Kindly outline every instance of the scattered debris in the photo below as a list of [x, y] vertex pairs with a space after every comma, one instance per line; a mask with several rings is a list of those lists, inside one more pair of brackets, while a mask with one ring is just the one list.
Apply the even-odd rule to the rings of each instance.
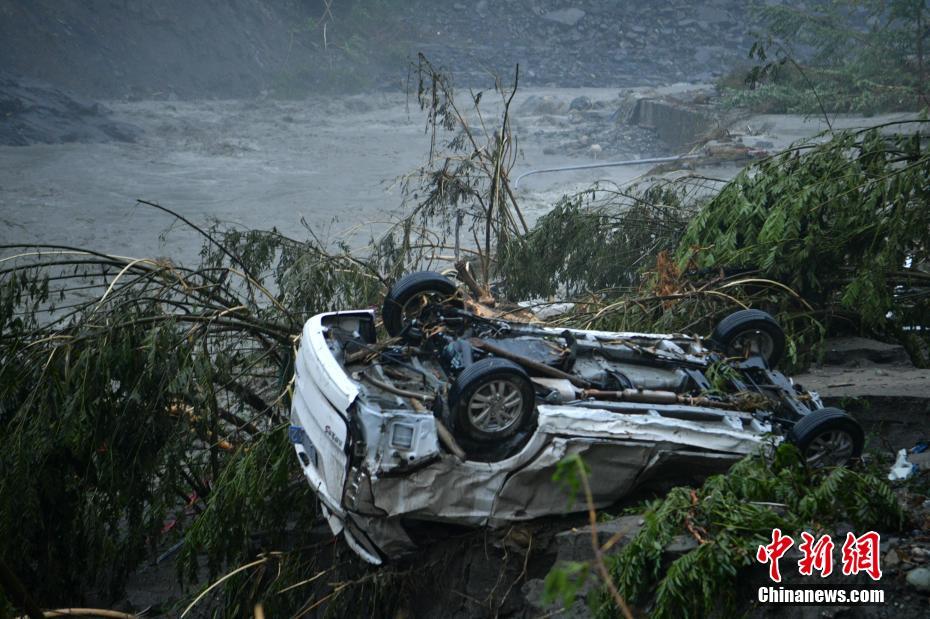
[[908, 453], [906, 449], [902, 449], [898, 451], [896, 459], [888, 475], [889, 480], [894, 481], [907, 479], [916, 473], [918, 469], [917, 465], [910, 462], [907, 457]]

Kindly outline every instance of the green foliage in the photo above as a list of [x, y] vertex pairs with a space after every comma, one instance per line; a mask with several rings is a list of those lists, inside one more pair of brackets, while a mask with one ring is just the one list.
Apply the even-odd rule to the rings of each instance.
[[[719, 191], [719, 185], [705, 179], [688, 178], [627, 190], [596, 188], [562, 201], [553, 211], [541, 218], [527, 235], [510, 239], [500, 250], [498, 274], [503, 280], [503, 293], [514, 301], [534, 297], [552, 300], [573, 300], [575, 308], [558, 318], [558, 324], [575, 327], [625, 331], [710, 333], [718, 321], [730, 312], [747, 307], [760, 307], [775, 314], [788, 334], [787, 367], [794, 368], [810, 362], [824, 336], [824, 326], [809, 304], [786, 285], [752, 269], [695, 268], [695, 264], [685, 259], [677, 263], [671, 254], [684, 254], [682, 239], [692, 217]], [[703, 246], [699, 255], [713, 257], [714, 249]], [[731, 219], [733, 227], [741, 225], [738, 219]]]
[[[499, 119], [494, 125], [480, 107], [485, 91], [473, 92], [466, 99], [458, 98], [451, 77], [431, 64], [421, 53], [415, 68], [417, 80], [417, 100], [426, 117], [425, 131], [431, 137], [429, 162], [403, 181], [405, 205], [411, 208], [403, 223], [408, 226], [419, 226], [421, 236], [429, 240], [432, 248], [453, 249], [454, 260], [473, 263], [479, 270], [477, 274], [484, 285], [488, 285], [503, 248], [509, 246], [511, 240], [529, 232], [515, 196], [509, 186], [508, 176], [517, 155], [511, 133], [509, 112], [519, 81], [519, 65], [515, 70], [512, 84], [496, 78], [493, 91], [499, 99]], [[472, 115], [482, 120], [478, 123], [468, 120]]]
[[725, 393], [733, 380], [739, 378], [739, 373], [734, 367], [725, 361], [718, 361], [709, 365], [705, 373], [714, 393]]
[[572, 606], [580, 590], [584, 585], [590, 573], [590, 564], [586, 562], [562, 562], [552, 569], [547, 575], [544, 582], [543, 602], [548, 605], [557, 600], [561, 601], [564, 607]]
[[161, 541], [185, 534], [183, 561], [188, 578], [195, 577], [197, 558], [204, 555], [213, 573], [264, 548], [279, 547], [295, 518], [313, 524], [316, 504], [300, 476], [285, 432], [295, 336], [310, 315], [328, 309], [369, 305], [381, 296], [384, 286], [378, 268], [406, 270], [393, 262], [402, 252], [373, 253], [368, 262], [324, 249], [315, 239], [299, 242], [275, 232], [208, 231], [196, 270], [165, 262], [129, 259], [59, 247], [5, 247], [0, 300], [0, 454], [0, 552], [43, 606], [72, 606], [93, 590], [117, 598], [128, 574]]
[[928, 106], [926, 87], [927, 46], [930, 41], [929, 10], [926, 0], [831, 0], [814, 3], [804, 8], [786, 4], [756, 3], [753, 7], [754, 18], [763, 28], [763, 35], [749, 53], [759, 62], [748, 74], [745, 88], [729, 88], [726, 97], [730, 103], [765, 112], [798, 112], [802, 113], [845, 112], [875, 113], [885, 111], [922, 109]]
[[[197, 579], [201, 549], [209, 549], [208, 562], [210, 576], [215, 577], [221, 569], [247, 556], [286, 547], [287, 538], [295, 534], [287, 525], [295, 520], [301, 527], [316, 520], [318, 509], [315, 497], [306, 483], [292, 483], [294, 458], [286, 424], [268, 431], [246, 446], [239, 447], [226, 464], [207, 501], [205, 508], [186, 533], [178, 567], [192, 581]], [[253, 539], [258, 532], [265, 532], [261, 539]]]
[[[285, 236], [275, 230], [218, 230], [225, 248], [251, 266], [251, 271], [262, 275], [257, 281], [278, 291], [276, 302], [259, 309], [272, 318], [284, 309], [305, 319], [323, 308], [362, 307], [376, 303], [385, 288], [379, 267], [390, 273], [404, 262], [401, 252], [374, 252], [363, 260], [352, 256], [346, 244], [328, 248], [307, 229], [312, 238], [305, 241], [299, 241]], [[226, 254], [208, 248], [203, 255], [208, 265], [215, 266], [221, 264]]]
[[0, 435], [4, 448], [0, 453], [0, 492], [4, 498], [0, 507], [0, 554], [13, 562], [13, 568], [36, 594], [51, 602], [73, 603], [72, 593], [97, 587], [112, 594], [118, 591], [126, 574], [145, 553], [149, 541], [158, 535], [164, 515], [176, 502], [181, 455], [188, 432], [205, 432], [204, 426], [166, 414], [173, 400], [187, 391], [196, 400], [189, 369], [200, 361], [182, 347], [183, 334], [169, 322], [153, 328], [132, 324], [147, 312], [144, 302], [138, 307], [125, 309], [122, 323], [102, 327], [94, 335], [89, 328], [75, 329], [65, 342], [64, 337], [55, 345], [39, 345], [5, 331], [0, 361]]
[[570, 505], [573, 505], [582, 489], [582, 475], [586, 476], [590, 475], [590, 469], [578, 454], [572, 454], [559, 461], [557, 465], [555, 474], [553, 476], [553, 481], [562, 486], [568, 496]]
[[[758, 455], [748, 457], [735, 464], [727, 474], [710, 477], [700, 489], [675, 488], [663, 499], [655, 501], [644, 513], [644, 527], [619, 553], [608, 558], [610, 572], [620, 592], [627, 599], [643, 605], [652, 599], [651, 615], [655, 617], [701, 617], [716, 612], [732, 613], [735, 603], [735, 583], [741, 569], [753, 563], [757, 546], [769, 542], [772, 528], [779, 527], [785, 532], [818, 531], [833, 522], [847, 521], [862, 529], [899, 530], [904, 524], [904, 514], [896, 496], [876, 472], [839, 468], [824, 472], [811, 471], [805, 467], [796, 448], [783, 442], [770, 460]], [[663, 550], [678, 535], [692, 535], [696, 532], [702, 537], [698, 547], [666, 565], [663, 559]], [[598, 617], [616, 616], [610, 597], [602, 592], [595, 601]]]
[[[925, 140], [920, 133], [927, 121], [901, 121], [862, 132], [847, 132], [818, 137], [746, 168], [722, 189], [690, 178], [637, 190], [597, 188], [563, 200], [526, 235], [505, 239], [498, 254], [497, 274], [504, 280], [504, 294], [515, 301], [535, 297], [541, 303], [574, 300], [574, 309], [558, 318], [560, 324], [599, 329], [709, 333], [720, 318], [741, 307], [757, 307], [775, 314], [787, 334], [786, 369], [800, 369], [816, 359], [826, 332], [862, 332], [903, 342], [916, 364], [925, 364], [930, 274], [930, 215], [927, 179], [930, 167]], [[669, 264], [664, 255], [673, 252], [676, 264]]]
[[825, 317], [838, 316], [874, 333], [888, 333], [889, 323], [902, 327], [921, 325], [928, 314], [927, 273], [922, 269], [930, 260], [930, 189], [925, 181], [930, 173], [930, 160], [920, 135], [887, 135], [876, 129], [863, 133], [839, 133], [826, 142], [806, 144], [748, 167], [702, 208], [689, 225], [677, 252], [680, 263], [711, 269], [746, 267], [757, 269], [762, 276], [784, 283]]
[[602, 289], [637, 287], [642, 281], [643, 271], [654, 264], [656, 256], [661, 252], [674, 250], [695, 208], [693, 200], [686, 202], [690, 187], [681, 184], [657, 183], [641, 189], [622, 190], [615, 187], [597, 187], [562, 199], [552, 210], [542, 217], [527, 235], [513, 239], [501, 249], [499, 271], [505, 282], [508, 295], [516, 299], [560, 296], [569, 298]]

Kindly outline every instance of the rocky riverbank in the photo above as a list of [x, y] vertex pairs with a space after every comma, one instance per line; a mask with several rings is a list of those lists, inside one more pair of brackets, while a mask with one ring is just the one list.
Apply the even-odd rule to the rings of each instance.
[[507, 78], [517, 63], [521, 64], [521, 79], [526, 85], [621, 87], [711, 81], [732, 70], [745, 57], [752, 42], [747, 4], [725, 0], [651, 2], [640, 0], [619, 3], [608, 0], [583, 0], [569, 3], [556, 0], [508, 0], [501, 2], [478, 1], [446, 3], [415, 3], [404, 14], [422, 24], [420, 48], [438, 63], [451, 68], [461, 83], [479, 83], [491, 70]]
[[141, 133], [141, 129], [129, 122], [114, 119], [110, 109], [100, 103], [81, 99], [43, 82], [31, 79], [15, 78], [0, 74], [0, 145], [21, 146], [32, 144], [58, 144], [76, 142], [134, 142]]
[[619, 3], [608, 0], [530, 0], [384, 3], [372, 0], [336, 1], [329, 12], [324, 2], [238, 0], [224, 3], [203, 3], [106, 0], [87, 6], [83, 4], [0, 0], [0, 68], [12, 74], [38, 78], [83, 95], [98, 98], [185, 98], [246, 97], [269, 91], [290, 96], [376, 88], [401, 89], [407, 82], [409, 61], [420, 52], [454, 72], [459, 85], [483, 87], [492, 73], [508, 78], [520, 63], [522, 84], [533, 86], [584, 87], [624, 87], [715, 80], [744, 59], [752, 41], [747, 4], [729, 0], [651, 2], [640, 0]]

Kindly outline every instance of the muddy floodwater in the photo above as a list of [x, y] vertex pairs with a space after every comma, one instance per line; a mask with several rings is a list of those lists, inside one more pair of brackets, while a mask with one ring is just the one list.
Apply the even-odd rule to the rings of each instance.
[[[196, 235], [162, 212], [135, 204], [136, 198], [161, 203], [203, 226], [214, 220], [248, 228], [276, 228], [296, 238], [306, 238], [302, 220], [324, 241], [345, 240], [360, 249], [401, 212], [400, 178], [426, 163], [431, 145], [416, 99], [398, 93], [292, 101], [257, 100], [179, 102], [175, 101], [108, 102], [116, 120], [134, 123], [145, 131], [136, 143], [38, 145], [0, 148], [0, 240], [4, 243], [46, 243], [74, 245], [131, 257], [169, 257], [187, 263], [194, 261], [201, 242]], [[568, 112], [569, 103], [581, 95], [602, 106], [606, 118], [618, 107], [618, 89], [528, 89], [519, 91], [513, 105], [513, 128], [520, 152], [511, 177], [535, 168], [595, 162], [595, 158], [561, 151], [567, 136], [583, 135], [596, 144], [598, 127], [588, 127]], [[576, 191], [601, 178], [622, 184], [649, 170], [646, 165], [533, 176], [520, 183], [518, 196], [530, 222], [546, 211], [561, 195]], [[759, 117], [742, 121], [740, 126], [772, 127], [770, 141], [776, 148], [822, 129], [820, 121], [795, 117]], [[603, 154], [603, 158], [640, 158], [673, 152], [636, 152], [636, 146]], [[482, 102], [486, 122], [493, 129], [499, 105], [489, 92]], [[532, 101], [555, 102], [562, 112], [548, 114]], [[739, 166], [713, 170], [713, 176], [732, 176]]]
[[117, 117], [142, 127], [145, 133], [137, 143], [41, 145], [0, 148], [0, 193], [5, 241], [50, 242], [92, 247], [121, 255], [192, 257], [194, 236], [182, 229], [167, 230], [173, 219], [155, 210], [135, 205], [136, 198], [157, 202], [202, 225], [213, 219], [250, 228], [276, 227], [299, 237], [302, 218], [325, 236], [364, 222], [381, 218], [389, 208], [399, 206], [399, 193], [391, 190], [391, 181], [420, 163], [428, 147], [419, 116], [405, 113], [404, 102], [376, 97], [355, 100], [355, 110], [341, 102], [230, 101], [108, 103]]
[[[250, 228], [276, 228], [303, 239], [302, 219], [329, 242], [345, 237], [356, 247], [384, 228], [391, 215], [401, 212], [400, 178], [426, 162], [431, 141], [424, 131], [424, 116], [414, 100], [401, 95], [374, 95], [291, 102], [274, 101], [108, 102], [116, 118], [139, 125], [145, 132], [136, 143], [38, 145], [0, 148], [0, 234], [4, 243], [51, 243], [76, 245], [128, 256], [169, 256], [187, 261], [194, 258], [200, 242], [164, 213], [134, 204], [137, 198], [160, 203], [201, 224], [216, 220]], [[565, 162], [566, 156], [544, 155], [545, 137], [521, 139], [519, 169]], [[595, 98], [616, 98], [616, 90], [585, 90]], [[563, 178], [531, 185], [542, 190], [567, 180]], [[530, 211], [541, 209], [530, 194], [527, 200]], [[579, 90], [569, 90], [564, 97], [578, 96]]]

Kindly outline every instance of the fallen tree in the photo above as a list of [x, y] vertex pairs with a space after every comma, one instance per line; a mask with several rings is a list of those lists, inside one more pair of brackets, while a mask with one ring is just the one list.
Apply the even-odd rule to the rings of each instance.
[[[529, 295], [577, 303], [561, 320], [610, 329], [710, 330], [712, 323], [735, 306], [758, 306], [777, 315], [789, 334], [789, 358], [796, 368], [811, 362], [827, 332], [856, 332], [902, 341], [917, 364], [925, 366], [930, 296], [930, 216], [927, 177], [930, 172], [930, 156], [920, 131], [928, 125], [924, 120], [898, 122], [863, 131], [821, 136], [798, 144], [783, 153], [748, 166], [730, 182], [713, 187], [713, 180], [688, 177], [639, 189], [596, 188], [568, 199], [539, 220], [532, 232], [507, 246], [499, 273], [510, 293], [519, 298]], [[541, 269], [520, 269], [531, 260]]]
[[[513, 90], [497, 83], [502, 117], [492, 127], [479, 111], [480, 93], [470, 93], [467, 112], [446, 77], [421, 60], [418, 90], [436, 147], [428, 165], [406, 181], [409, 212], [362, 257], [310, 237], [302, 241], [277, 232], [195, 227], [203, 236], [202, 261], [195, 267], [61, 246], [5, 246], [0, 261], [0, 494], [0, 552], [41, 607], [65, 606], [89, 597], [117, 597], [130, 570], [166, 544], [180, 550], [180, 565], [186, 582], [209, 580], [189, 602], [221, 614], [242, 614], [260, 604], [269, 614], [304, 613], [323, 606], [361, 612], [379, 600], [383, 608], [402, 608], [412, 578], [423, 578], [423, 570], [372, 572], [332, 547], [316, 527], [317, 507], [288, 446], [287, 423], [295, 341], [306, 318], [319, 311], [373, 305], [393, 279], [408, 270], [468, 263], [475, 293], [485, 294], [496, 281], [498, 297], [538, 296], [540, 305], [569, 299], [575, 306], [552, 323], [613, 329], [703, 330], [732, 308], [751, 305], [773, 309], [789, 329], [794, 363], [803, 363], [844, 307], [866, 307], [857, 326], [878, 331], [893, 323], [909, 339], [927, 333], [905, 330], [925, 314], [926, 208], [927, 154], [920, 137], [843, 134], [824, 144], [808, 144], [752, 167], [718, 192], [706, 178], [638, 189], [602, 188], [565, 202], [529, 230], [507, 180], [515, 151], [507, 117]], [[843, 276], [848, 266], [862, 272]], [[902, 271], [906, 279], [885, 279]]]
[[[288, 296], [298, 296], [315, 310], [319, 297], [303, 296], [304, 286], [328, 293], [334, 304], [366, 302], [377, 294], [379, 284], [351, 260], [316, 252], [306, 243], [296, 256], [295, 244], [275, 234], [207, 234], [203, 262], [196, 270], [153, 260], [125, 258], [65, 247], [4, 247], [2, 303], [0, 307], [0, 428], [3, 438], [0, 521], [2, 551], [32, 593], [47, 606], [72, 604], [95, 590], [106, 596], [118, 595], [129, 572], [162, 540], [176, 539], [186, 515], [212, 513], [224, 505], [223, 536], [194, 542], [217, 563], [245, 551], [254, 530], [282, 532], [296, 511], [313, 521], [315, 500], [304, 487], [291, 484], [286, 433], [294, 338], [308, 309]], [[264, 261], [274, 253], [281, 271], [272, 284], [265, 279]], [[272, 296], [265, 283], [280, 291]]]
[[725, 98], [731, 104], [765, 113], [801, 113], [822, 115], [829, 127], [831, 113], [854, 112], [870, 114], [899, 110], [906, 111], [925, 109], [930, 105], [927, 89], [927, 53], [930, 34], [928, 5], [924, 0], [860, 1], [839, 0], [831, 2], [816, 2], [801, 7], [778, 4], [757, 4], [750, 10], [763, 31], [749, 53], [758, 62], [738, 85], [729, 80], [722, 81]]
[[[193, 267], [168, 260], [115, 256], [90, 249], [55, 245], [7, 245], [0, 248], [0, 437], [5, 447], [0, 454], [0, 553], [29, 597], [17, 603], [48, 608], [66, 606], [91, 598], [118, 599], [132, 569], [167, 544], [180, 553], [180, 570], [187, 583], [228, 572], [195, 598], [224, 615], [244, 613], [262, 601], [270, 614], [304, 612], [340, 597], [347, 584], [325, 591], [333, 579], [372, 581], [352, 559], [324, 569], [328, 578], [310, 587], [305, 574], [320, 562], [319, 516], [313, 492], [297, 478], [287, 432], [294, 350], [304, 322], [316, 312], [375, 304], [390, 281], [408, 270], [430, 268], [447, 254], [471, 256], [486, 287], [492, 252], [500, 237], [513, 234], [521, 219], [505, 178], [513, 157], [507, 113], [512, 93], [499, 83], [504, 112], [498, 128], [472, 131], [447, 79], [421, 58], [418, 93], [428, 117], [427, 130], [448, 138], [449, 155], [436, 151], [427, 166], [405, 182], [415, 203], [406, 217], [375, 242], [369, 255], [353, 256], [343, 246], [327, 247], [308, 230], [308, 240], [298, 240], [277, 232], [215, 227], [207, 230], [160, 205], [140, 200], [139, 207], [159, 209], [202, 234], [201, 262]], [[457, 240], [466, 230], [479, 240], [471, 247]], [[457, 221], [453, 248], [448, 224]], [[0, 596], [0, 609], [6, 612], [10, 601]], [[481, 97], [475, 94], [471, 104], [474, 115]]]

